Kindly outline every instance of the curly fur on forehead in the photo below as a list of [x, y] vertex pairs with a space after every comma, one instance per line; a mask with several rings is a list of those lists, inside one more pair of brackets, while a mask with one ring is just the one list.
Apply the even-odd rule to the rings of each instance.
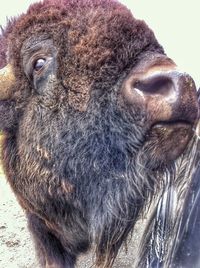
[[[16, 77], [24, 77], [20, 52], [25, 40], [31, 36], [36, 39], [41, 35], [47, 34], [49, 38], [53, 39], [55, 45], [58, 49], [58, 65], [59, 63], [58, 75], [69, 92], [68, 103], [80, 110], [87, 104], [89, 97], [89, 91], [94, 83], [103, 81], [104, 89], [109, 88], [126, 69], [134, 65], [140, 54], [146, 51], [155, 51], [163, 53], [162, 47], [158, 43], [153, 33], [143, 21], [135, 20], [129, 10], [124, 6], [115, 1], [107, 1], [103, 0], [87, 1], [62, 0], [58, 1], [51, 0], [47, 0], [42, 2], [31, 5], [26, 14], [20, 16], [5, 32], [8, 36], [7, 41], [9, 45], [9, 60], [14, 66], [15, 73]], [[13, 33], [11, 35], [7, 34], [8, 30]]]

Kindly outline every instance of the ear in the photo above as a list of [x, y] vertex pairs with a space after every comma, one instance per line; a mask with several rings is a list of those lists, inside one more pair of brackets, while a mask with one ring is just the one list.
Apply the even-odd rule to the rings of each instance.
[[7, 65], [7, 66], [0, 70], [0, 130], [4, 131], [8, 131], [13, 128], [13, 127], [16, 123], [16, 113], [15, 109], [16, 109], [15, 101], [12, 100], [13, 87], [15, 82], [15, 79], [10, 65]]

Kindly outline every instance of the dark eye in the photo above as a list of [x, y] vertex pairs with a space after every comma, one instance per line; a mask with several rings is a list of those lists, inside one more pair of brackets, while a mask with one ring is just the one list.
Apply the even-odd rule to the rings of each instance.
[[41, 68], [42, 70], [42, 68], [44, 65], [46, 61], [45, 59], [41, 58], [37, 60], [36, 61], [34, 65], [34, 69], [35, 71], [39, 71]]

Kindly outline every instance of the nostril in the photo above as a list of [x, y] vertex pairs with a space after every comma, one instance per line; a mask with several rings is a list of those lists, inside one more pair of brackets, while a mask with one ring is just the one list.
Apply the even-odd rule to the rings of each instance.
[[169, 93], [174, 87], [174, 85], [172, 80], [170, 77], [162, 76], [154, 76], [144, 80], [136, 81], [134, 82], [133, 87], [148, 94], [158, 94], [162, 95], [169, 94]]

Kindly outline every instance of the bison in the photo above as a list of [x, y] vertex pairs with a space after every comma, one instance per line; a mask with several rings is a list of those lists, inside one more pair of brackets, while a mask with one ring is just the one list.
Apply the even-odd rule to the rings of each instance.
[[198, 101], [194, 82], [188, 74], [179, 71], [175, 63], [166, 54], [145, 22], [135, 19], [127, 8], [115, 0], [46, 0], [31, 5], [26, 13], [9, 21], [0, 38], [1, 75], [0, 80], [0, 127], [4, 134], [2, 157], [3, 166], [8, 181], [22, 207], [26, 212], [29, 228], [33, 236], [41, 267], [52, 268], [74, 268], [78, 256], [94, 246], [96, 255], [96, 266], [111, 267], [121, 246], [125, 242], [135, 223], [160, 188], [165, 173], [174, 175], [176, 159], [182, 154], [193, 135], [193, 130], [197, 124], [198, 112]]

